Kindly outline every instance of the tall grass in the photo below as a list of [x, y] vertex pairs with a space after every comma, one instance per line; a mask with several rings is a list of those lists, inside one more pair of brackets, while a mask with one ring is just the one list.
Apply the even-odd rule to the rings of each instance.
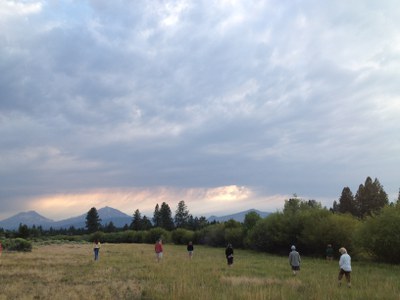
[[94, 262], [91, 244], [36, 245], [31, 253], [16, 253], [4, 252], [0, 259], [0, 299], [164, 299], [292, 299], [400, 299], [400, 266], [380, 264], [353, 262], [352, 282], [354, 286], [350, 289], [345, 286], [338, 288], [337, 283], [338, 266], [336, 261], [331, 262], [303, 257], [302, 268], [299, 275], [293, 277], [286, 257], [281, 257], [240, 250], [235, 250], [235, 261], [233, 267], [227, 267], [224, 255], [224, 249], [196, 246], [193, 259], [189, 261], [185, 246], [164, 245], [164, 257], [161, 263], [157, 263], [153, 251], [153, 245], [139, 244], [103, 244], [100, 253], [100, 261]]

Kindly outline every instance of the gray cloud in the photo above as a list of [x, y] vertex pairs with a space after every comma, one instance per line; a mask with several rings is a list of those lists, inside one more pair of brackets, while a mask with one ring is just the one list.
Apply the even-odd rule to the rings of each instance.
[[52, 2], [31, 0], [18, 5], [13, 0], [0, 3], [0, 68], [0, 135], [1, 141], [0, 182], [1, 206], [7, 206], [10, 199], [23, 199], [43, 194], [76, 192], [94, 188], [149, 187], [209, 188], [232, 185], [251, 187], [260, 196], [297, 194], [330, 202], [338, 198], [343, 187], [349, 185], [354, 191], [367, 176], [377, 177], [392, 196], [398, 192], [398, 154], [400, 144], [397, 118], [399, 111], [399, 14], [394, 2], [365, 2], [320, 4], [314, 0], [298, 4], [276, 1], [236, 1], [211, 4], [205, 1], [114, 1]]

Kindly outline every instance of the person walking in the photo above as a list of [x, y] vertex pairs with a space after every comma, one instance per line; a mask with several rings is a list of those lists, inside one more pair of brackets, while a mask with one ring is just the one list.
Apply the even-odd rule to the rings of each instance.
[[341, 281], [343, 277], [344, 274], [345, 276], [347, 281], [347, 285], [350, 289], [351, 285], [351, 275], [350, 275], [352, 270], [351, 265], [351, 258], [347, 251], [344, 247], [343, 247], [338, 250], [341, 254], [339, 262], [339, 267], [340, 269], [338, 277], [338, 284], [339, 288], [341, 285]]
[[188, 256], [189, 254], [189, 259], [192, 259], [193, 255], [194, 247], [192, 241], [190, 241], [187, 246]]
[[291, 247], [291, 251], [289, 254], [289, 263], [291, 267], [293, 274], [294, 275], [296, 276], [298, 271], [300, 271], [300, 266], [301, 260], [299, 252], [296, 251], [296, 248], [293, 244]]
[[163, 256], [163, 251], [162, 240], [160, 239], [156, 242], [155, 246], [155, 250], [157, 262], [160, 262]]
[[232, 245], [232, 244], [229, 243], [226, 248], [225, 251], [225, 253], [227, 261], [227, 264], [230, 268], [233, 264], [234, 255], [234, 251]]
[[333, 260], [334, 253], [334, 249], [333, 249], [331, 244], [328, 244], [326, 250], [326, 260], [331, 261]]
[[96, 262], [99, 258], [100, 243], [98, 239], [95, 239], [94, 242], [94, 259]]

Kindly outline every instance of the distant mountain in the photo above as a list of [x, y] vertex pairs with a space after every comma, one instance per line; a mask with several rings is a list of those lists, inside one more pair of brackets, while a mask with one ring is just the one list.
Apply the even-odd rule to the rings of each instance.
[[[132, 217], [116, 209], [107, 206], [98, 210], [97, 211], [102, 225], [106, 225], [113, 221], [114, 226], [118, 227], [122, 227], [126, 224], [130, 224], [132, 220]], [[52, 226], [54, 229], [63, 228], [68, 228], [72, 226], [76, 228], [86, 228], [86, 219], [87, 213], [86, 213], [79, 216], [59, 221], [55, 222]]]
[[211, 216], [207, 219], [209, 223], [210, 222], [216, 221], [217, 222], [225, 222], [231, 219], [232, 219], [239, 222], [243, 222], [245, 218], [245, 217], [249, 212], [253, 212], [253, 211], [260, 215], [260, 217], [264, 218], [271, 214], [270, 212], [264, 212], [254, 209], [251, 209], [237, 213], [234, 214], [217, 217], [218, 216]]
[[29, 211], [27, 212], [23, 212], [19, 213], [16, 215], [2, 221], [0, 221], [0, 228], [9, 229], [18, 229], [20, 224], [24, 224], [30, 227], [34, 225], [38, 226], [40, 225], [44, 227], [51, 226], [50, 224], [54, 223], [54, 221], [50, 219], [44, 217], [34, 211]]
[[[56, 221], [51, 220], [44, 217], [33, 211], [23, 212], [2, 221], [0, 221], [0, 228], [12, 230], [18, 229], [20, 223], [25, 224], [30, 227], [33, 225], [37, 226], [41, 226], [45, 229], [49, 229], [51, 227], [55, 229], [65, 228], [67, 229], [72, 226], [76, 228], [85, 228], [86, 224], [86, 219], [87, 213], [81, 215], [76, 217], [69, 218], [64, 220]], [[105, 225], [111, 222], [117, 227], [122, 227], [126, 224], [130, 224], [132, 220], [132, 217], [116, 209], [107, 206], [98, 210], [98, 214], [101, 220], [101, 224]]]
[[[76, 228], [85, 228], [86, 224], [86, 219], [87, 213], [74, 217], [58, 221], [54, 221], [44, 217], [34, 211], [29, 211], [27, 212], [23, 212], [4, 220], [0, 221], [0, 228], [8, 230], [17, 230], [20, 224], [24, 224], [30, 227], [34, 226], [42, 226], [43, 229], [48, 229], [51, 227], [54, 229], [58, 229], [63, 228], [67, 229], [72, 226]], [[132, 217], [116, 209], [107, 206], [97, 210], [102, 223], [100, 224], [105, 225], [113, 221], [113, 225], [120, 228], [131, 223]], [[229, 215], [221, 216], [212, 216], [207, 219], [210, 222], [216, 221], [219, 222], [224, 222], [232, 219], [243, 223], [245, 217], [249, 212], [253, 211], [259, 214], [263, 218], [269, 215], [269, 212], [264, 212], [253, 209], [252, 209]]]

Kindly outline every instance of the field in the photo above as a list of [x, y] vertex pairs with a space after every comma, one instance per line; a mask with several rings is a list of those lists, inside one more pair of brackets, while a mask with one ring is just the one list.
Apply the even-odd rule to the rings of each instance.
[[0, 299], [164, 299], [253, 299], [400, 299], [400, 266], [360, 262], [353, 262], [352, 288], [337, 286], [338, 261], [329, 262], [319, 259], [303, 258], [302, 269], [299, 275], [293, 277], [286, 257], [273, 256], [244, 250], [235, 250], [235, 263], [230, 269], [226, 264], [223, 249], [196, 246], [193, 260], [188, 259], [185, 246], [164, 245], [164, 257], [161, 263], [157, 263], [153, 251], [153, 245], [137, 244], [104, 244], [101, 249], [99, 262], [93, 261], [92, 244], [58, 244], [57, 245], [35, 246], [32, 252], [24, 253], [16, 253], [4, 252], [0, 259]]

